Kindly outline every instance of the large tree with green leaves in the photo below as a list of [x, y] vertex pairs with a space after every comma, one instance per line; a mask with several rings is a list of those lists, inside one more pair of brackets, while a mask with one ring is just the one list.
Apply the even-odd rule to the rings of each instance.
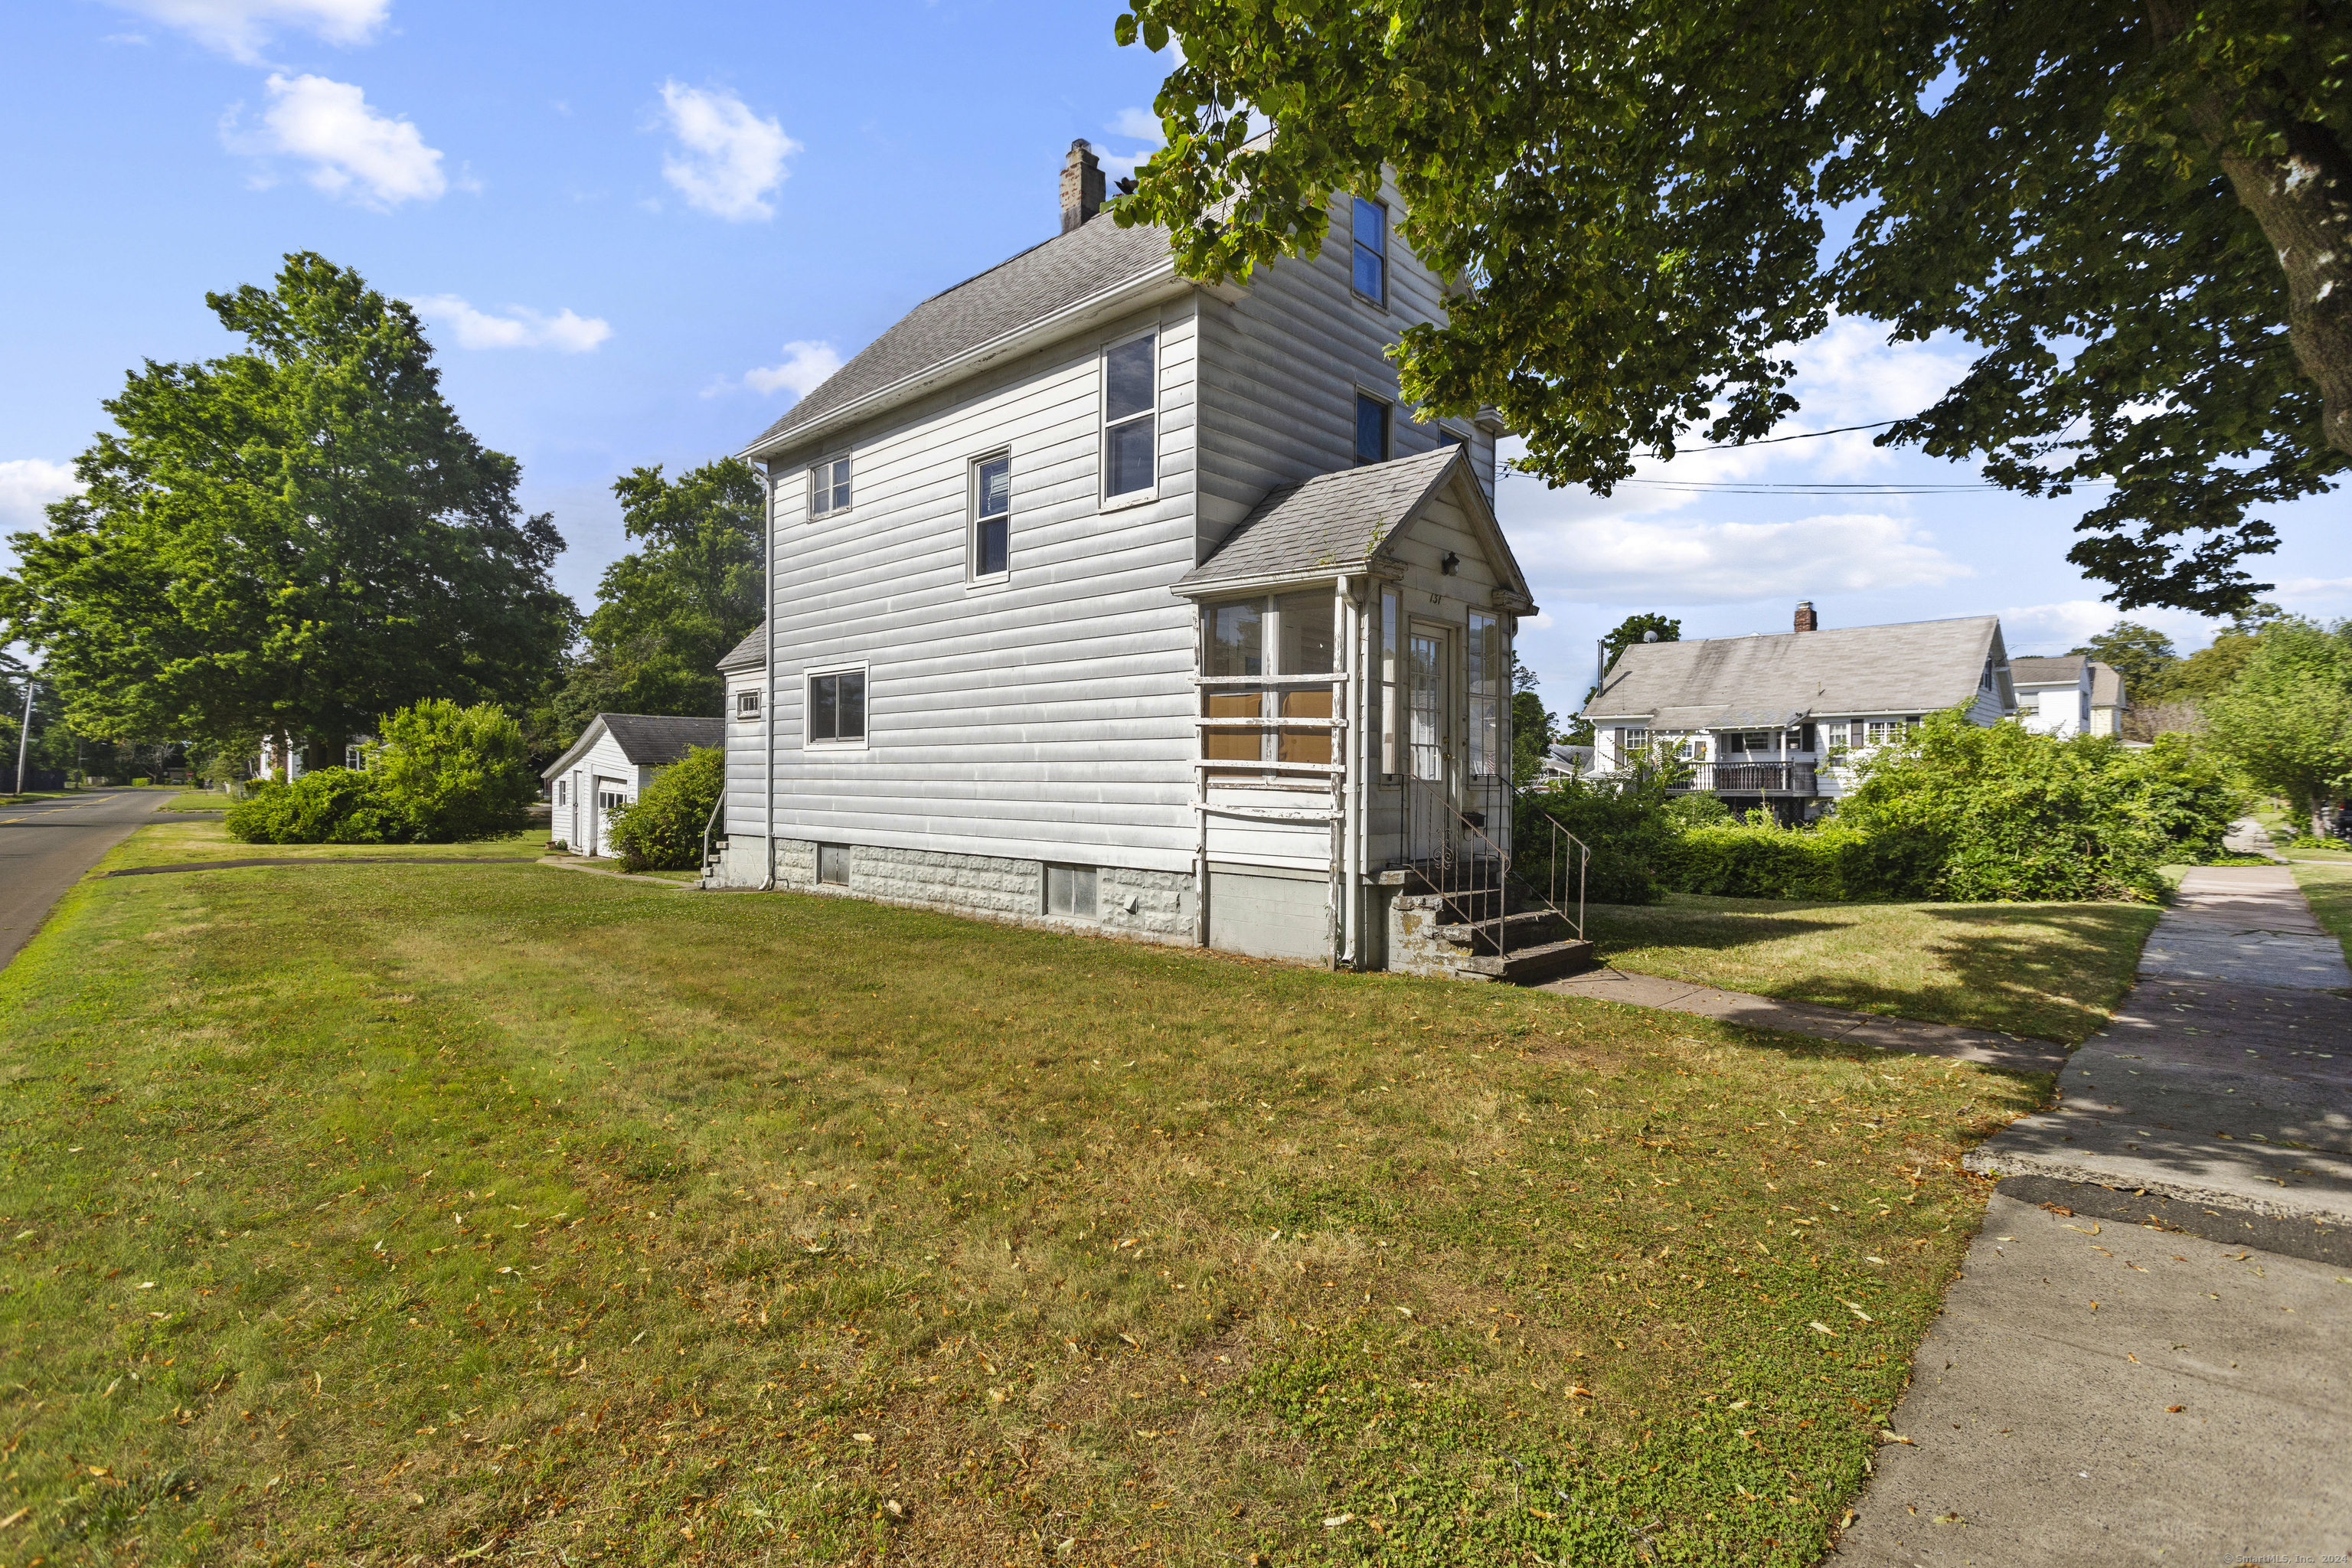
[[2255, 784], [2284, 799], [2321, 834], [2326, 830], [2326, 807], [2352, 793], [2352, 621], [2327, 629], [2307, 620], [2289, 616], [2268, 625], [2249, 640], [2244, 665], [2228, 689], [2206, 700], [2203, 705], [2212, 743]]
[[610, 564], [600, 584], [597, 607], [587, 617], [584, 649], [553, 705], [559, 738], [568, 743], [599, 710], [691, 715], [718, 714], [725, 688], [714, 667], [761, 619], [763, 494], [751, 467], [737, 458], [721, 458], [667, 479], [659, 465], [635, 468], [614, 483], [627, 534], [643, 546]]
[[2326, 489], [2352, 455], [2352, 9], [2342, 0], [2113, 0], [2029, 6], [1983, 0], [1610, 0], [1576, 5], [1511, 0], [1137, 0], [1117, 24], [1120, 41], [1183, 47], [1156, 101], [1168, 135], [1117, 216], [1171, 226], [1186, 274], [1213, 279], [1321, 244], [1334, 190], [1374, 194], [1387, 164], [1410, 209], [1399, 228], [1425, 261], [1464, 282], [1446, 324], [1409, 330], [1399, 355], [1404, 395], [1441, 414], [1496, 406], [1526, 438], [1531, 473], [1608, 493], [1651, 450], [1669, 458], [1694, 427], [1714, 444], [1757, 439], [1795, 410], [1789, 351], [1843, 312], [1888, 321], [1896, 340], [1958, 332], [1979, 356], [1942, 398], [1879, 437], [1948, 458], [1979, 457], [1991, 482], [2037, 496], [2099, 487], [2070, 557], [2123, 605], [2232, 610], [2262, 588], [2239, 563], [2276, 544], [2255, 507]]
[[86, 492], [51, 505], [47, 530], [15, 535], [19, 569], [0, 582], [0, 616], [11, 634], [42, 649], [77, 730], [94, 737], [272, 735], [333, 744], [420, 698], [507, 701], [530, 691], [560, 655], [573, 611], [547, 577], [562, 542], [549, 517], [520, 514], [516, 461], [478, 443], [443, 397], [428, 343], [412, 310], [314, 253], [290, 255], [269, 289], [248, 285], [205, 300], [225, 327], [247, 340], [246, 350], [201, 363], [147, 363], [105, 407], [116, 424], [76, 460]]

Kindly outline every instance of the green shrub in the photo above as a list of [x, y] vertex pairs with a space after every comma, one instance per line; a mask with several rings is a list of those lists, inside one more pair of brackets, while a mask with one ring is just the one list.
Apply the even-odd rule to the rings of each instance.
[[[1598, 903], [1643, 904], [1655, 902], [1662, 889], [1662, 876], [1674, 853], [1678, 826], [1669, 815], [1663, 781], [1646, 773], [1630, 780], [1591, 781], [1580, 777], [1556, 778], [1520, 793], [1514, 829], [1514, 872], [1532, 884], [1543, 885], [1550, 868], [1554, 825], [1582, 841], [1592, 852], [1584, 884], [1586, 899]], [[1564, 884], [1572, 896], [1575, 885], [1572, 870]]]
[[2046, 900], [2155, 900], [2161, 892], [2158, 866], [2219, 852], [2221, 836], [2243, 805], [2216, 765], [2184, 737], [2147, 752], [2130, 752], [2110, 738], [2087, 736], [2063, 741], [2009, 723], [1981, 728], [1955, 711], [1931, 716], [1922, 727], [1863, 761], [1861, 784], [1838, 806], [1835, 821], [1867, 840], [1848, 867], [1852, 892], [1962, 901]]
[[1801, 900], [1849, 900], [1877, 896], [1870, 839], [1857, 830], [1833, 824], [1801, 828], [1781, 827], [1768, 821], [1742, 825], [1727, 821], [1683, 832], [1665, 865], [1665, 881], [1676, 891], [1720, 896]]
[[1682, 829], [1731, 825], [1735, 821], [1732, 813], [1715, 795], [1699, 792], [1692, 792], [1671, 797], [1664, 809], [1669, 818]]
[[417, 842], [457, 842], [512, 831], [521, 826], [539, 785], [521, 726], [509, 712], [490, 703], [464, 708], [448, 700], [426, 700], [386, 717], [380, 725], [380, 741], [369, 752], [369, 774], [387, 807], [406, 821], [409, 837]]
[[655, 774], [635, 801], [613, 813], [609, 841], [619, 850], [624, 870], [688, 869], [699, 866], [705, 827], [725, 785], [725, 753], [720, 748], [691, 748], [683, 759]]
[[148, 786], [151, 781], [148, 776], [133, 776], [130, 782], [132, 788], [142, 788]]
[[290, 785], [274, 781], [257, 781], [247, 797], [231, 807], [224, 821], [229, 836], [242, 842], [283, 844], [401, 842], [406, 838], [405, 823], [385, 808], [369, 774], [342, 768], [325, 768], [303, 774]]

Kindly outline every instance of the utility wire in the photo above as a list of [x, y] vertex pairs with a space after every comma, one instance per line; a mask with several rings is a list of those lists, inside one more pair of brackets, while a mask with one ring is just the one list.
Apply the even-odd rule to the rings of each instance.
[[1817, 431], [1759, 438], [1748, 441], [1697, 447], [1679, 448], [1676, 454], [1742, 449], [1758, 446], [1819, 437], [1838, 434], [1882, 428], [1902, 421], [1886, 420]]

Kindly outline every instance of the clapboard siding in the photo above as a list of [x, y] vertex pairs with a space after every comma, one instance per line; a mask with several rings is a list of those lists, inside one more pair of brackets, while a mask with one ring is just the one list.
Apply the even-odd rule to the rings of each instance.
[[[1191, 610], [1169, 587], [1193, 563], [1194, 310], [1190, 297], [1113, 321], [981, 374], [776, 463], [775, 654], [776, 834], [785, 837], [1170, 870], [1188, 868], [1193, 842]], [[1155, 325], [1159, 333], [1158, 486], [1151, 500], [1099, 505], [1100, 352], [1106, 344]], [[803, 746], [806, 668], [860, 659], [868, 665], [868, 742], [863, 750]], [[1001, 450], [1011, 453], [1013, 504], [1007, 582], [969, 581], [969, 462]], [[846, 454], [853, 462], [853, 507], [845, 516], [808, 519], [807, 466]], [[756, 833], [762, 782], [754, 736], [745, 777], [730, 780], [730, 826]]]
[[[1352, 287], [1348, 196], [1334, 200], [1329, 237], [1314, 258], [1284, 258], [1261, 268], [1237, 300], [1205, 304], [1201, 329], [1200, 557], [1206, 557], [1272, 487], [1349, 467], [1354, 461], [1354, 401], [1360, 389], [1392, 401], [1391, 455], [1402, 458], [1428, 450], [1444, 437], [1438, 423], [1417, 423], [1400, 396], [1395, 368], [1385, 356], [1407, 325], [1445, 320], [1441, 285], [1393, 231], [1404, 206], [1392, 186], [1383, 190], [1391, 213], [1389, 301], [1385, 310], [1356, 296]], [[1481, 485], [1493, 496], [1494, 438], [1483, 429], [1458, 421], [1451, 427], [1465, 437]]]

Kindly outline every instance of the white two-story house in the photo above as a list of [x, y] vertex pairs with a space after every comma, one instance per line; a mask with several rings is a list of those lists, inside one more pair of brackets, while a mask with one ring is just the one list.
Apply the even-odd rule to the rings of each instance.
[[2083, 734], [2119, 736], [2127, 702], [2122, 677], [2116, 669], [2081, 654], [2046, 657], [2020, 656], [2012, 660], [2012, 674], [2019, 704], [2019, 719], [2028, 729], [2065, 739]]
[[1671, 788], [1714, 794], [1737, 814], [1763, 807], [1790, 824], [1817, 816], [1854, 782], [1853, 761], [1938, 710], [1962, 707], [1975, 722], [1990, 726], [2016, 712], [2018, 704], [1997, 616], [1823, 630], [1810, 602], [1800, 602], [1790, 633], [1633, 645], [1610, 666], [1581, 715], [1594, 725], [1596, 768], [1618, 773], [1664, 750], [1677, 762]]
[[1496, 421], [1423, 421], [1402, 402], [1387, 351], [1412, 323], [1443, 320], [1444, 288], [1398, 237], [1399, 199], [1338, 197], [1321, 255], [1262, 266], [1245, 284], [1205, 288], [1176, 275], [1165, 231], [1113, 221], [1091, 150], [1077, 142], [1064, 167], [1060, 234], [923, 301], [742, 450], [772, 480], [769, 622], [727, 658], [730, 774], [712, 884], [842, 893], [1020, 921], [1361, 967], [1389, 964], [1386, 922], [1402, 868], [1448, 855], [1496, 853], [1508, 842], [1508, 673], [1515, 621], [1535, 608], [1494, 513]]

